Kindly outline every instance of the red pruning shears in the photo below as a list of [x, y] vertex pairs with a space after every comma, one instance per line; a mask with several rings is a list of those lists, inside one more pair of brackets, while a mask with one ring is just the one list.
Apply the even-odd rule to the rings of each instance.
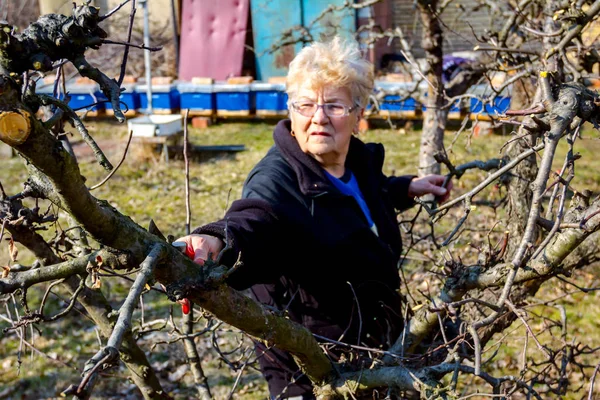
[[[171, 244], [191, 259], [193, 260], [194, 256], [194, 250], [186, 242], [180, 241], [176, 241]], [[186, 315], [189, 314], [191, 306], [190, 299], [184, 298], [179, 301], [182, 307], [182, 313]]]

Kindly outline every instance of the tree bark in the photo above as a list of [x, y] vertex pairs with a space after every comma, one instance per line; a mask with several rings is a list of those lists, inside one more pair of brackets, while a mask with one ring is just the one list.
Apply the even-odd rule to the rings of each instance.
[[428, 88], [421, 140], [419, 158], [419, 176], [431, 174], [439, 174], [441, 170], [440, 165], [433, 156], [444, 149], [443, 143], [448, 114], [448, 110], [445, 106], [444, 86], [442, 81], [443, 51], [443, 33], [437, 15], [437, 0], [419, 0], [417, 3], [421, 20], [423, 25], [422, 46], [426, 53], [427, 67], [426, 73]]

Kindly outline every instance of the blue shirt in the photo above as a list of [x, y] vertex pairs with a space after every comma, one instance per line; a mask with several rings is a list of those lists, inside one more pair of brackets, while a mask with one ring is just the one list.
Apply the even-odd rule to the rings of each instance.
[[346, 195], [351, 196], [355, 199], [366, 217], [370, 229], [378, 236], [377, 228], [373, 221], [368, 207], [361, 192], [354, 174], [347, 168], [342, 178], [337, 178], [326, 171], [324, 172], [329, 179], [340, 192]]

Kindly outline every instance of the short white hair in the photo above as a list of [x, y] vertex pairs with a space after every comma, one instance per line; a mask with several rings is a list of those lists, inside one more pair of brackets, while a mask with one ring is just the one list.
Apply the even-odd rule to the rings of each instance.
[[366, 107], [374, 86], [374, 68], [372, 63], [365, 59], [362, 55], [357, 42], [353, 40], [344, 40], [336, 36], [329, 42], [314, 42], [300, 51], [289, 65], [289, 70], [286, 81], [286, 89], [289, 99], [293, 100], [300, 86], [307, 84], [315, 90], [325, 86], [344, 87], [349, 88], [353, 100], [359, 107]]

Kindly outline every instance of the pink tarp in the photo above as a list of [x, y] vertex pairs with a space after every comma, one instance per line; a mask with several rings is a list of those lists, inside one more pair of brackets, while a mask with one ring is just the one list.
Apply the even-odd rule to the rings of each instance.
[[218, 80], [224, 80], [228, 77], [241, 75], [248, 18], [249, 0], [183, 0], [180, 51], [180, 62], [179, 79], [189, 80], [193, 77], [209, 77]]

